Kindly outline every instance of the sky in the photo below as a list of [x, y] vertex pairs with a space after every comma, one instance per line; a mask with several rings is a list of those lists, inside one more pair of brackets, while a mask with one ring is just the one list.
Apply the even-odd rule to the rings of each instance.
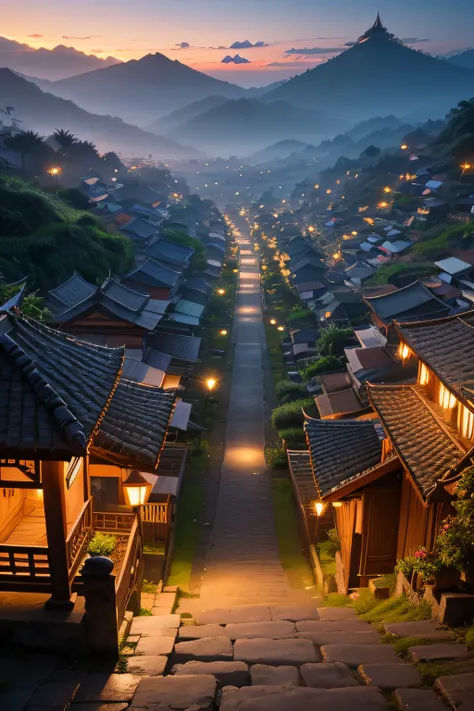
[[[379, 10], [384, 24], [389, 30], [415, 48], [439, 55], [473, 47], [474, 0], [394, 0], [15, 0], [2, 9], [1, 35], [33, 46], [51, 48], [61, 43], [100, 57], [111, 55], [123, 60], [135, 59], [150, 53], [159, 52], [214, 76], [246, 86], [259, 86], [287, 78], [327, 60], [361, 35], [374, 21]], [[244, 40], [265, 45], [242, 49], [229, 49], [234, 42]], [[238, 54], [249, 62], [244, 64], [222, 63], [224, 56]]]

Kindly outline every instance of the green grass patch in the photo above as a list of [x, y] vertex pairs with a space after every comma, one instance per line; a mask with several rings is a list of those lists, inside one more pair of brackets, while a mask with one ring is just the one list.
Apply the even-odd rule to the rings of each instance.
[[170, 571], [167, 584], [171, 586], [176, 585], [185, 591], [189, 589], [192, 567], [198, 539], [199, 519], [204, 490], [204, 485], [202, 481], [192, 480], [192, 471], [187, 471], [188, 476], [184, 481], [178, 502], [174, 546]]
[[272, 482], [272, 497], [275, 519], [275, 524], [279, 548], [281, 562], [289, 581], [291, 587], [299, 589], [314, 586], [314, 580], [308, 559], [303, 549], [290, 480], [282, 478], [274, 478]]
[[318, 607], [344, 607], [353, 606], [352, 600], [346, 595], [339, 593], [329, 593], [323, 597], [321, 601], [318, 601]]
[[369, 590], [367, 592], [374, 604], [371, 604], [362, 593], [359, 599], [355, 604], [356, 611], [368, 622], [383, 624], [396, 622], [420, 620], [431, 619], [431, 607], [428, 602], [423, 601], [418, 605], [413, 605], [404, 595], [397, 597], [391, 597], [386, 600], [378, 601], [370, 595]]
[[336, 565], [334, 547], [333, 541], [325, 540], [316, 545], [316, 548], [324, 577], [335, 576], [336, 572]]
[[157, 591], [158, 585], [152, 581], [151, 581], [144, 579], [142, 583], [142, 587], [141, 589], [143, 593], [155, 594]]
[[409, 653], [408, 651], [410, 647], [430, 644], [429, 640], [423, 638], [409, 637], [398, 638], [391, 635], [387, 635], [387, 638], [392, 638], [392, 640], [387, 640], [393, 647], [396, 653], [400, 656], [405, 659], [409, 659]]
[[139, 616], [152, 616], [152, 613], [150, 609], [141, 607], [143, 608], [140, 608]]

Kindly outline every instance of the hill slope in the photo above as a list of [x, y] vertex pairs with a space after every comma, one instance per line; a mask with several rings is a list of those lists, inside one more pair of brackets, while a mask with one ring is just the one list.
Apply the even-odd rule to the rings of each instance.
[[408, 113], [415, 108], [438, 112], [438, 116], [444, 115], [452, 105], [474, 93], [474, 73], [411, 49], [394, 39], [378, 21], [374, 26], [363, 35], [355, 45], [324, 64], [295, 77], [264, 96], [267, 101], [282, 100], [307, 108], [323, 103], [329, 113], [350, 114], [351, 118], [359, 120], [384, 113], [400, 116]]
[[225, 97], [216, 95], [212, 95], [201, 100], [189, 104], [172, 112], [169, 114], [158, 119], [145, 128], [147, 130], [161, 135], [169, 131], [176, 130], [177, 127], [195, 118], [201, 114], [222, 105], [229, 100]]
[[18, 72], [26, 74], [32, 73], [42, 79], [57, 80], [85, 72], [107, 67], [122, 62], [112, 56], [102, 59], [93, 55], [88, 55], [71, 47], [59, 45], [52, 49], [40, 48], [36, 49], [28, 45], [0, 36], [0, 67], [6, 67]]
[[78, 135], [83, 140], [89, 140], [95, 143], [101, 152], [112, 150], [120, 152], [125, 156], [133, 153], [148, 156], [150, 153], [159, 158], [185, 157], [198, 153], [192, 149], [187, 149], [168, 139], [148, 133], [134, 126], [124, 123], [121, 119], [91, 114], [71, 102], [44, 92], [35, 84], [20, 77], [8, 69], [0, 69], [0, 94], [2, 105], [15, 107], [15, 117], [22, 121], [21, 127], [25, 129], [30, 128], [42, 134], [48, 134], [59, 128], [67, 129]]
[[317, 142], [322, 139], [334, 136], [344, 123], [317, 111], [295, 110], [290, 104], [283, 102], [273, 102], [269, 103], [256, 99], [240, 99], [235, 101], [229, 101], [222, 105], [201, 114], [194, 119], [182, 125], [170, 134], [176, 140], [194, 143], [202, 149], [215, 154], [226, 156], [233, 154], [244, 155], [263, 148], [272, 142], [296, 138], [309, 143]]
[[147, 125], [159, 117], [195, 101], [217, 94], [229, 98], [234, 98], [244, 95], [245, 91], [238, 86], [213, 78], [160, 54], [148, 54], [142, 58], [56, 82], [51, 90], [61, 97], [70, 99], [90, 111], [117, 115], [134, 124]]
[[472, 70], [474, 70], [474, 48], [450, 57], [448, 61], [456, 66]]

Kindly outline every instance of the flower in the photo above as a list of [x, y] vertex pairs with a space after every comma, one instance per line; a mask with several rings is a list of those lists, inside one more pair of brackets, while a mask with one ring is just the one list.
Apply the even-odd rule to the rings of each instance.
[[355, 601], [359, 599], [360, 595], [358, 592], [354, 592], [350, 594], [349, 597], [351, 600]]
[[428, 554], [427, 553], [426, 549], [424, 547], [420, 547], [414, 554], [416, 558], [422, 558], [422, 559], [426, 558]]

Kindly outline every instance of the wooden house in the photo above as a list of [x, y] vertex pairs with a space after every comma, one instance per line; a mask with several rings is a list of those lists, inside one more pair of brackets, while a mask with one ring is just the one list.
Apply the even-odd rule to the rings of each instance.
[[181, 272], [154, 259], [148, 258], [145, 262], [123, 277], [123, 284], [134, 290], [147, 292], [155, 299], [169, 301], [172, 299], [180, 285], [182, 277]]
[[[138, 512], [124, 505], [124, 483], [131, 470], [137, 469], [158, 478], [160, 458], [176, 399], [161, 390], [125, 380], [122, 375], [124, 348], [112, 349], [90, 344], [11, 312], [0, 316], [0, 355], [1, 367], [0, 406], [3, 416], [0, 421], [0, 591], [43, 593], [50, 596], [49, 605], [55, 608], [73, 608], [72, 592], [82, 593], [80, 570], [89, 540], [97, 530], [121, 536], [124, 546], [115, 570], [116, 620], [119, 625], [130, 599], [140, 583], [142, 540]], [[114, 486], [103, 484], [114, 479]], [[115, 485], [116, 496], [111, 495]]]

